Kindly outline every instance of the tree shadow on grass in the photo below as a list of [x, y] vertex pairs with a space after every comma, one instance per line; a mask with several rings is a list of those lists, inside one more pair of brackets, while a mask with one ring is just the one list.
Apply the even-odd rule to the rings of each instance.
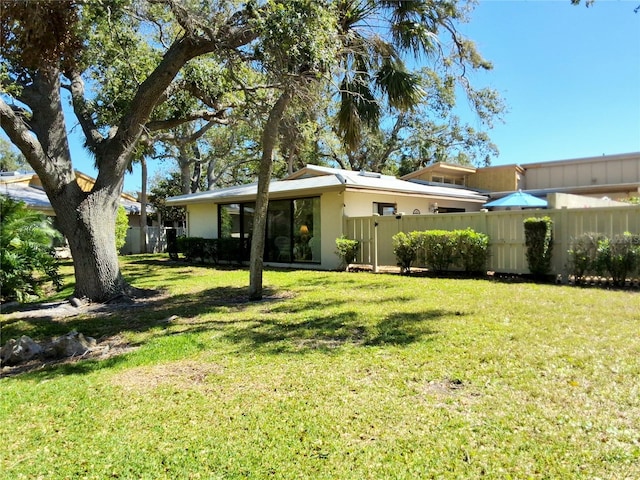
[[[180, 319], [180, 333], [196, 332], [205, 328], [203, 323], [191, 321], [200, 315], [221, 313], [221, 317], [230, 308], [243, 309], [255, 304], [280, 300], [276, 292], [265, 290], [265, 298], [260, 302], [249, 302], [246, 288], [221, 287], [188, 294], [169, 296], [165, 294], [130, 303], [97, 305], [76, 310], [66, 303], [66, 310], [61, 316], [60, 305], [64, 302], [57, 302], [51, 305], [51, 310], [47, 308], [35, 310], [33, 306], [8, 316], [1, 323], [2, 343], [12, 338], [17, 339], [25, 335], [41, 343], [74, 330], [86, 336], [95, 338], [98, 343], [96, 351], [102, 351], [104, 346], [126, 353], [158, 337], [172, 335], [170, 328]], [[119, 362], [122, 357], [114, 357], [110, 354], [108, 358], [90, 355], [80, 358], [53, 360], [42, 358], [0, 372], [0, 377], [39, 370], [44, 367], [56, 367], [59, 373], [89, 371], [99, 368], [108, 368]], [[125, 342], [123, 338], [124, 333], [145, 334], [139, 342]], [[230, 324], [221, 319], [220, 326]], [[95, 365], [95, 360], [100, 360], [100, 367]]]
[[261, 350], [270, 353], [305, 353], [311, 350], [321, 350], [330, 351], [347, 345], [367, 347], [374, 346], [406, 346], [435, 336], [438, 332], [432, 324], [448, 313], [440, 310], [406, 313], [392, 313], [377, 321], [366, 321], [358, 311], [349, 311], [327, 316], [319, 309], [314, 316], [302, 322], [290, 323], [269, 319], [248, 322], [238, 328], [225, 332], [224, 338], [239, 345], [240, 349], [252, 351]]
[[[246, 288], [234, 287], [219, 287], [195, 293], [169, 296], [165, 294], [129, 303], [96, 305], [87, 309], [81, 308], [74, 313], [72, 307], [67, 307], [72, 313], [67, 316], [60, 316], [55, 313], [49, 314], [47, 308], [35, 311], [32, 306], [25, 311], [34, 310], [34, 315], [23, 316], [19, 314], [2, 321], [2, 337], [8, 339], [27, 335], [37, 339], [60, 335], [74, 330], [97, 339], [126, 332], [143, 332], [151, 328], [166, 324], [168, 317], [173, 316], [192, 318], [205, 313], [215, 313], [221, 309], [233, 306], [240, 309], [257, 303], [248, 301]], [[275, 293], [267, 290], [263, 302], [267, 302], [276, 299]]]
[[[215, 336], [236, 345], [237, 353], [256, 351], [273, 354], [286, 353], [303, 353], [320, 350], [329, 352], [344, 346], [366, 347], [388, 345], [405, 346], [434, 336], [438, 331], [432, 326], [439, 318], [453, 313], [442, 310], [432, 310], [408, 313], [390, 313], [380, 319], [364, 318], [362, 313], [355, 309], [328, 315], [326, 310], [350, 303], [351, 299], [332, 299], [329, 303], [298, 300], [289, 303], [291, 292], [265, 289], [263, 301], [249, 302], [246, 287], [216, 287], [199, 292], [172, 296], [161, 295], [127, 305], [104, 305], [88, 312], [60, 319], [50, 315], [9, 319], [2, 323], [2, 340], [28, 335], [39, 342], [74, 330], [97, 339], [100, 344], [128, 333], [139, 334], [137, 343], [127, 343], [121, 354], [104, 357], [92, 357], [40, 364], [36, 363], [16, 372], [48, 377], [61, 375], [84, 374], [98, 370], [114, 368], [129, 357], [126, 353], [145, 344], [156, 342], [173, 342], [172, 338], [179, 335], [185, 347], [179, 355], [188, 356], [209, 348], [209, 344], [201, 341], [198, 335], [204, 332], [213, 332]], [[233, 312], [254, 309], [249, 318], [234, 318]], [[2, 372], [2, 377], [15, 374]]]

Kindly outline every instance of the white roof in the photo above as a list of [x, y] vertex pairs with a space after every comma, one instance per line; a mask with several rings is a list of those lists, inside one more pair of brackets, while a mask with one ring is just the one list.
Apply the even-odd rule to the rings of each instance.
[[4, 183], [0, 184], [0, 193], [14, 200], [23, 202], [30, 206], [34, 209], [49, 212], [53, 210], [48, 197], [44, 190], [30, 186], [26, 183]]
[[[482, 203], [486, 202], [487, 197], [475, 191], [453, 187], [426, 185], [421, 183], [401, 180], [393, 176], [361, 171], [359, 172], [312, 165], [307, 166], [284, 179], [270, 182], [269, 191], [270, 198], [283, 198], [292, 194], [309, 194], [332, 190], [373, 190], [411, 194], [422, 196], [451, 198]], [[257, 194], [257, 183], [172, 197], [167, 199], [167, 205], [184, 205], [196, 203], [215, 203], [249, 201], [254, 200]]]
[[[31, 186], [25, 183], [18, 182], [14, 183], [6, 183], [2, 182], [0, 185], [0, 193], [14, 200], [23, 202], [33, 209], [45, 212], [49, 214], [53, 214], [53, 208], [46, 193], [43, 189]], [[121, 198], [119, 203], [124, 207], [128, 214], [139, 214], [141, 211], [141, 203]], [[147, 206], [148, 211], [151, 210], [150, 206]]]

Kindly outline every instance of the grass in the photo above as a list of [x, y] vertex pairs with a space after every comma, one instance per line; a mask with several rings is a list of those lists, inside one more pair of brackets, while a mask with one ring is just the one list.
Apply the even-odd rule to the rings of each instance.
[[265, 271], [266, 300], [254, 303], [244, 302], [248, 272], [172, 263], [157, 255], [122, 258], [124, 275], [138, 288], [166, 288], [171, 295], [139, 308], [62, 319], [42, 318], [19, 320], [4, 314], [1, 321], [3, 340], [25, 334], [38, 339], [75, 330], [100, 338], [118, 335], [136, 348], [125, 354], [101, 360], [85, 360], [0, 379], [0, 478], [207, 478], [312, 478], [316, 479], [415, 478], [640, 478], [640, 294], [636, 292], [464, 279], [438, 279], [355, 273], [284, 271]]

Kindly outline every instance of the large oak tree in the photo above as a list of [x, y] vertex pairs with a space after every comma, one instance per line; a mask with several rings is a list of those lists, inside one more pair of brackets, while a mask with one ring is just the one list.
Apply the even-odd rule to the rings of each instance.
[[[76, 282], [75, 295], [97, 301], [103, 301], [123, 293], [126, 286], [120, 272], [114, 237], [115, 217], [125, 174], [137, 152], [139, 141], [146, 132], [173, 126], [198, 118], [213, 118], [220, 113], [210, 108], [198, 112], [161, 109], [175, 92], [187, 90], [188, 86], [181, 73], [192, 60], [208, 54], [222, 58], [255, 40], [256, 33], [249, 23], [253, 13], [248, 8], [234, 7], [234, 2], [221, 1], [200, 5], [197, 11], [189, 8], [191, 2], [160, 0], [141, 2], [125, 0], [85, 1], [77, 0], [39, 1], [9, 1], [2, 1], [1, 39], [2, 51], [0, 118], [2, 128], [39, 176], [58, 218], [58, 224], [68, 240], [73, 257]], [[73, 113], [84, 134], [86, 146], [94, 157], [98, 172], [95, 184], [89, 192], [83, 192], [76, 181], [70, 150], [64, 101], [71, 98]], [[166, 111], [168, 116], [153, 116]]]

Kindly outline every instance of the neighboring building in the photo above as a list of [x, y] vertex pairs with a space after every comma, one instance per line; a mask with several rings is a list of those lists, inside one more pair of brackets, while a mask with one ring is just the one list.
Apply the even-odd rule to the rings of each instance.
[[534, 163], [519, 165], [507, 165], [479, 168], [441, 163], [435, 163], [401, 178], [405, 180], [420, 180], [436, 184], [453, 184], [488, 193], [490, 198], [495, 199], [519, 190], [541, 197], [554, 193], [579, 195], [596, 198], [606, 197], [613, 200], [619, 200], [640, 196], [640, 152], [633, 153]]
[[[346, 233], [343, 229], [343, 217], [381, 215], [400, 215], [479, 211], [487, 200], [486, 196], [458, 186], [437, 186], [402, 180], [391, 176], [368, 172], [359, 172], [309, 165], [284, 179], [271, 182], [265, 254], [265, 262], [290, 264], [313, 265], [317, 268], [332, 269], [338, 266], [339, 260], [335, 252], [335, 239]], [[252, 184], [167, 198], [167, 205], [185, 206], [187, 210], [187, 235], [193, 237], [246, 239], [242, 244], [242, 258], [249, 259], [248, 246], [252, 228], [257, 185]]]
[[14, 200], [23, 202], [31, 209], [43, 213], [48, 216], [55, 216], [55, 213], [46, 194], [42, 188], [39, 179], [34, 182], [34, 176], [37, 180], [37, 176], [33, 174], [22, 174], [15, 172], [0, 172], [0, 194], [4, 195]]
[[[33, 210], [39, 211], [49, 216], [55, 216], [55, 213], [43, 188], [38, 175], [31, 173], [27, 174], [23, 174], [12, 172], [0, 172], [0, 193], [16, 200], [25, 202], [27, 206]], [[121, 196], [121, 204], [127, 212], [129, 220], [129, 225], [134, 227], [140, 226], [141, 210], [141, 205], [133, 196], [123, 193]], [[83, 191], [90, 191], [95, 183], [95, 179], [76, 170], [76, 180]]]

